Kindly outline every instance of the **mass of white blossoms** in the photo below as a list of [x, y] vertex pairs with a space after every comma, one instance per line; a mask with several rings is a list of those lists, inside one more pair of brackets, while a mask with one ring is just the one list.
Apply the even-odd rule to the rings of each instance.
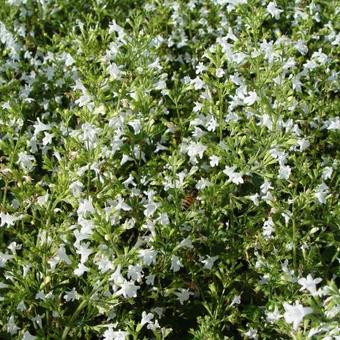
[[316, 0], [163, 0], [95, 1], [2, 0], [0, 6], [0, 339], [104, 339], [108, 340], [149, 339], [338, 339], [340, 333], [339, 248], [339, 129], [339, 5], [336, 1]]

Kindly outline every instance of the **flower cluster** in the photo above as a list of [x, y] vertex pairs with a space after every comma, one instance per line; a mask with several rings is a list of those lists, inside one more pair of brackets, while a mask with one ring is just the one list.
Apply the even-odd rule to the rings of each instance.
[[340, 10], [335, 1], [236, 0], [94, 1], [2, 0], [0, 11], [0, 323], [0, 338], [37, 339], [106, 339], [183, 338], [204, 339], [242, 338], [257, 339], [336, 337], [340, 335], [339, 248], [339, 151], [338, 48], [340, 41], [336, 20]]

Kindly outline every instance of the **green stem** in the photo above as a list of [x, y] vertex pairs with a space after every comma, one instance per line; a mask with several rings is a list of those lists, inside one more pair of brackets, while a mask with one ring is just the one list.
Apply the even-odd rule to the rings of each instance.
[[221, 87], [219, 85], [218, 89], [219, 111], [219, 138], [220, 142], [222, 141], [223, 137], [223, 95]]
[[72, 326], [70, 326], [75, 319], [79, 314], [82, 309], [83, 309], [87, 302], [87, 299], [84, 299], [81, 303], [77, 308], [73, 315], [72, 316], [69, 322], [69, 326], [66, 326], [63, 332], [61, 340], [65, 340], [67, 337], [69, 331], [71, 327]]
[[297, 274], [297, 237], [295, 219], [292, 219], [292, 230], [293, 236], [292, 234], [293, 242], [293, 266], [295, 274]]
[[67, 337], [68, 333], [70, 330], [73, 322], [78, 316], [81, 311], [92, 297], [98, 290], [103, 284], [106, 280], [106, 278], [104, 278], [92, 291], [88, 298], [84, 298], [84, 299], [79, 305], [69, 321], [67, 326], [65, 328], [62, 335], [61, 340], [65, 340]]

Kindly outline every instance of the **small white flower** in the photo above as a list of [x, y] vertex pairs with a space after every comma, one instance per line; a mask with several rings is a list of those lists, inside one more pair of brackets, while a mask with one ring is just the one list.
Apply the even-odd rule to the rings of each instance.
[[290, 176], [291, 172], [291, 167], [288, 165], [280, 165], [279, 171], [279, 175], [278, 177], [279, 179], [283, 179], [288, 180]]
[[248, 198], [253, 202], [255, 206], [258, 206], [259, 204], [259, 194], [257, 193], [253, 195], [248, 196], [250, 197]]
[[187, 289], [180, 288], [178, 293], [177, 291], [175, 294], [178, 298], [179, 301], [182, 306], [184, 302], [188, 300], [189, 300], [190, 296], [194, 294]]
[[78, 300], [80, 297], [75, 288], [74, 286], [73, 289], [70, 291], [66, 291], [64, 297], [65, 301], [67, 302], [71, 301]]
[[115, 63], [111, 63], [108, 67], [107, 70], [110, 75], [110, 77], [114, 80], [119, 79], [121, 74], [121, 70], [119, 68]]
[[272, 323], [280, 319], [281, 317], [281, 315], [279, 311], [277, 306], [274, 307], [276, 308], [272, 311], [271, 312], [269, 311], [266, 312], [266, 318], [268, 322]]
[[312, 313], [313, 312], [312, 308], [308, 307], [303, 307], [300, 303], [296, 301], [295, 305], [291, 305], [287, 303], [283, 304], [285, 311], [284, 315], [283, 315], [286, 322], [290, 324], [292, 324], [294, 330], [298, 329], [299, 325], [305, 316]]
[[148, 203], [144, 205], [145, 210], [144, 211], [144, 215], [149, 218], [153, 216], [153, 215], [156, 211], [160, 205], [160, 203], [157, 203], [153, 201], [149, 201]]
[[89, 213], [94, 213], [94, 208], [92, 204], [92, 200], [91, 198], [89, 199], [81, 199], [79, 202], [79, 208], [77, 209], [77, 213], [79, 216], [83, 216]]
[[329, 189], [327, 185], [324, 183], [322, 183], [322, 184], [318, 186], [316, 191], [314, 195], [320, 203], [321, 204], [325, 204], [326, 202], [326, 198], [329, 193]]
[[207, 147], [203, 144], [199, 142], [191, 142], [188, 147], [187, 152], [190, 159], [196, 159], [197, 155], [201, 160], [203, 157], [203, 153], [206, 151]]
[[119, 331], [113, 331], [113, 329], [111, 326], [104, 332], [103, 337], [104, 337], [103, 340], [123, 340], [127, 339], [128, 334], [129, 333], [118, 330]]
[[0, 213], [0, 217], [1, 221], [0, 226], [1, 227], [5, 226], [10, 227], [14, 225], [16, 221], [22, 218], [22, 216], [17, 216], [11, 215], [7, 213]]
[[258, 331], [256, 329], [252, 328], [250, 328], [245, 334], [245, 336], [249, 337], [248, 338], [257, 340], [258, 338]]
[[200, 262], [203, 263], [205, 269], [210, 270], [211, 270], [215, 262], [218, 258], [218, 256], [214, 256], [212, 257], [208, 255], [206, 258], [206, 259], [201, 260]]
[[190, 236], [186, 237], [186, 238], [182, 240], [178, 246], [178, 248], [182, 247], [183, 248], [192, 249], [193, 247], [192, 241]]
[[142, 267], [139, 265], [129, 265], [127, 275], [128, 278], [134, 281], [141, 282], [142, 279], [144, 274], [143, 275]]
[[272, 238], [272, 234], [274, 231], [274, 223], [271, 217], [270, 217], [264, 222], [263, 227], [263, 234], [266, 240]]
[[131, 121], [127, 124], [129, 125], [133, 128], [134, 132], [135, 135], [139, 134], [141, 130], [141, 124], [140, 120], [136, 119], [136, 120]]
[[322, 279], [320, 278], [313, 279], [312, 275], [310, 274], [308, 274], [306, 278], [302, 278], [298, 280], [298, 282], [301, 286], [300, 292], [301, 291], [306, 290], [310, 292], [313, 296], [317, 296], [318, 294], [316, 287], [316, 285], [322, 281]]
[[206, 126], [208, 131], [213, 132], [215, 131], [218, 125], [217, 120], [213, 117], [212, 117], [207, 121], [207, 125]]
[[149, 324], [154, 317], [154, 314], [150, 313], [146, 313], [144, 310], [142, 313], [141, 325], [142, 327], [146, 324]]
[[71, 192], [73, 196], [77, 196], [78, 195], [82, 192], [83, 188], [83, 184], [79, 181], [74, 181], [76, 182], [72, 182], [69, 187]]
[[235, 172], [235, 167], [229, 167], [227, 165], [223, 171], [229, 178], [229, 181], [235, 184], [240, 184], [244, 183], [242, 176], [242, 174], [238, 172]]
[[149, 274], [149, 275], [145, 277], [145, 282], [146, 284], [152, 286], [150, 285], [154, 285], [154, 283], [155, 275]]
[[236, 303], [237, 305], [241, 303], [241, 297], [240, 295], [236, 295], [236, 297], [235, 295], [230, 305], [231, 306], [235, 305]]
[[223, 69], [222, 68], [218, 68], [218, 70], [217, 68], [215, 74], [217, 78], [222, 78], [225, 73]]
[[275, 6], [277, 6], [275, 2], [270, 2], [267, 7], [267, 12], [273, 17], [278, 20], [280, 16], [280, 14], [284, 11], [279, 9]]
[[248, 105], [249, 106], [253, 105], [258, 99], [258, 97], [256, 93], [257, 92], [251, 91], [248, 96], [244, 98], [244, 104]]
[[322, 172], [322, 179], [325, 180], [330, 179], [332, 175], [333, 171], [332, 167], [325, 167]]
[[28, 172], [32, 170], [34, 166], [35, 158], [34, 156], [30, 155], [25, 152], [20, 152], [18, 158], [17, 164], [18, 164], [23, 168], [25, 172]]
[[140, 249], [139, 252], [139, 258], [141, 258], [144, 264], [144, 265], [149, 266], [156, 263], [156, 257], [157, 253], [155, 250], [151, 249]]
[[84, 265], [83, 263], [79, 263], [77, 268], [74, 270], [74, 274], [77, 276], [81, 276], [85, 273], [83, 272], [89, 271], [89, 268]]
[[36, 338], [37, 337], [32, 335], [28, 332], [30, 331], [26, 331], [23, 335], [22, 340], [35, 340]]
[[181, 262], [177, 256], [173, 255], [171, 259], [171, 267], [170, 269], [174, 271], [172, 272], [176, 272], [179, 271], [181, 267], [183, 267], [182, 263]]
[[121, 284], [121, 287], [116, 293], [117, 296], [123, 295], [125, 299], [126, 298], [133, 298], [137, 297], [137, 290], [141, 288], [132, 282], [130, 281], [131, 282], [124, 280], [126, 281]]
[[46, 206], [46, 205], [48, 201], [49, 195], [47, 192], [46, 194], [38, 197], [37, 199], [37, 203], [42, 207]]
[[219, 163], [220, 159], [221, 158], [215, 155], [211, 155], [209, 159], [210, 159], [210, 166], [213, 167], [217, 166]]
[[16, 334], [20, 328], [15, 324], [14, 316], [12, 314], [8, 320], [7, 325], [7, 332], [11, 334], [12, 335]]

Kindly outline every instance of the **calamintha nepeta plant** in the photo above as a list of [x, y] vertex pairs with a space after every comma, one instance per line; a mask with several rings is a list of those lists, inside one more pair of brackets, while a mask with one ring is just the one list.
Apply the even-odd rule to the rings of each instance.
[[[333, 1], [202, 0], [130, 1], [0, 0], [0, 306], [0, 337], [6, 339], [236, 339], [240, 338], [257, 339], [337, 339], [339, 335], [339, 187], [338, 44], [338, 5]], [[183, 210], [183, 199], [194, 192], [191, 202]]]

